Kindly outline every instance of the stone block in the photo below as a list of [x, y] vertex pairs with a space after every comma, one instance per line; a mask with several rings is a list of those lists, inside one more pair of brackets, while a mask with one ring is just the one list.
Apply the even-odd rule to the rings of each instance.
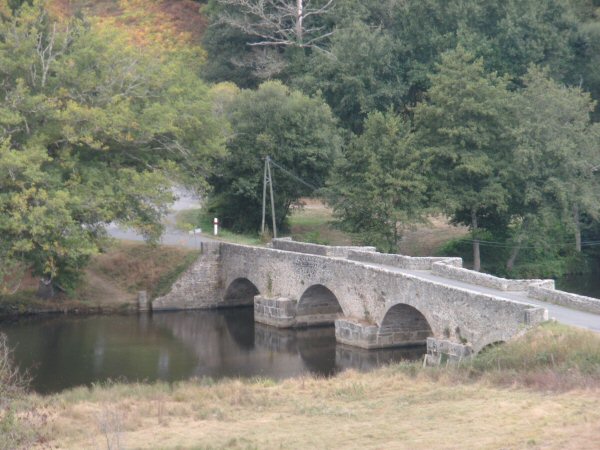
[[254, 320], [257, 322], [280, 328], [289, 328], [296, 326], [296, 314], [297, 300], [284, 297], [271, 298], [260, 295], [254, 296]]
[[433, 365], [437, 365], [448, 362], [455, 363], [472, 357], [474, 353], [471, 344], [464, 344], [432, 337], [427, 337], [427, 363]]

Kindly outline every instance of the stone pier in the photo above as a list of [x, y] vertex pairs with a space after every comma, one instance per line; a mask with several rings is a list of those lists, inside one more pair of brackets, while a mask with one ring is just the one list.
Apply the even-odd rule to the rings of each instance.
[[297, 300], [286, 297], [268, 297], [261, 295], [254, 296], [254, 315], [255, 321], [261, 323], [280, 328], [293, 328], [332, 325], [335, 321], [341, 311], [333, 310], [329, 304], [325, 303], [317, 305], [312, 304], [310, 308], [302, 308], [302, 304]]

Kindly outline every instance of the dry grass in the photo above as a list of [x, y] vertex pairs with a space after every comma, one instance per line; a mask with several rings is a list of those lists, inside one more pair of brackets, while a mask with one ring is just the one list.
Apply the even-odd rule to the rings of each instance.
[[24, 278], [19, 289], [15, 294], [0, 296], [0, 314], [19, 314], [31, 312], [49, 311], [106, 312], [130, 308], [136, 305], [138, 291], [146, 290], [151, 299], [167, 292], [174, 281], [198, 256], [197, 251], [184, 248], [167, 246], [151, 246], [141, 243], [117, 241], [106, 252], [93, 257], [79, 286], [69, 295], [61, 293], [51, 300], [43, 300], [36, 297], [37, 280], [28, 274]]
[[[352, 245], [357, 243], [353, 241], [352, 236], [337, 229], [332, 225], [333, 217], [332, 210], [317, 199], [304, 198], [300, 201], [302, 207], [294, 211], [290, 217], [291, 235], [295, 240], [332, 245]], [[450, 224], [447, 218], [442, 216], [434, 216], [429, 218], [426, 224], [419, 225], [405, 232], [399, 246], [398, 253], [413, 256], [430, 256], [435, 255], [443, 244], [452, 239], [462, 237], [469, 231], [464, 227], [458, 227]]]
[[497, 388], [487, 383], [457, 384], [443, 377], [434, 382], [425, 374], [410, 376], [394, 366], [368, 374], [346, 372], [332, 379], [299, 378], [278, 383], [263, 380], [247, 381], [231, 380], [212, 385], [200, 382], [181, 383], [174, 386], [117, 385], [89, 390], [80, 389], [35, 401], [50, 414], [47, 434], [51, 448], [106, 448], [107, 439], [129, 448], [403, 448], [411, 449], [451, 448], [596, 448], [600, 421], [600, 390], [592, 389], [550, 394], [533, 390]]
[[332, 225], [333, 217], [331, 209], [326, 206], [318, 199], [311, 199], [305, 198], [300, 201], [301, 207], [294, 209], [289, 219], [290, 225], [290, 234], [294, 240], [327, 245], [353, 245], [352, 237], [348, 234], [336, 228]]
[[395, 364], [366, 374], [348, 371], [330, 379], [303, 377], [277, 382], [265, 379], [214, 381], [206, 379], [173, 384], [112, 384], [75, 389], [48, 397], [30, 396], [29, 401], [38, 413], [50, 419], [41, 427], [47, 448], [83, 449], [90, 448], [287, 448], [326, 448], [487, 449], [504, 448], [597, 449], [600, 422], [600, 335], [551, 323], [530, 332], [521, 338], [485, 353], [472, 364], [454, 367], [425, 369], [414, 363]]
[[[170, 246], [152, 246], [144, 244], [121, 241], [117, 241], [106, 253], [96, 256], [90, 264], [86, 282], [95, 288], [100, 284], [107, 288], [120, 292], [124, 295], [124, 299], [129, 298], [140, 290], [146, 290], [151, 298], [163, 294], [171, 285], [176, 278], [198, 255], [199, 251]], [[109, 301], [110, 296], [98, 291], [97, 296], [98, 300], [105, 299]], [[93, 277], [88, 276], [91, 271]]]
[[468, 233], [467, 228], [458, 226], [451, 225], [446, 217], [440, 216], [429, 217], [428, 223], [417, 226], [413, 229], [404, 233], [399, 246], [399, 253], [411, 256], [429, 256], [436, 255], [442, 245], [452, 239], [463, 237]]

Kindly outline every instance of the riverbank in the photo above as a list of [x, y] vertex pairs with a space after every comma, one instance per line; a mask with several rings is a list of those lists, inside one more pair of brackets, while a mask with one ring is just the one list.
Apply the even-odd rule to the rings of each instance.
[[600, 425], [600, 335], [551, 323], [537, 328], [519, 339], [490, 350], [468, 365], [440, 368], [424, 368], [418, 363], [395, 364], [369, 373], [347, 371], [333, 378], [299, 377], [278, 382], [264, 379], [214, 381], [207, 379], [178, 383], [134, 384], [112, 383], [74, 389], [44, 397], [30, 393], [14, 403], [19, 421], [12, 424], [24, 431], [38, 430], [37, 435], [23, 438], [38, 441], [38, 448], [386, 448], [578, 448], [597, 448], [597, 431]]
[[198, 257], [198, 250], [169, 246], [152, 246], [137, 242], [115, 241], [106, 251], [93, 257], [85, 271], [81, 283], [71, 292], [58, 292], [55, 298], [47, 300], [39, 298], [36, 294], [38, 280], [30, 275], [24, 275], [19, 288], [15, 293], [0, 295], [0, 317], [33, 314], [62, 313], [80, 314], [115, 313], [137, 310], [137, 292], [145, 289], [150, 299], [167, 293], [175, 279]]

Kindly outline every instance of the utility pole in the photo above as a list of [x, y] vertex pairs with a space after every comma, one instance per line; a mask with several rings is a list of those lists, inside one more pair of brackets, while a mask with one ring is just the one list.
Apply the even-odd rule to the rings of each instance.
[[273, 182], [270, 163], [270, 157], [266, 155], [265, 159], [265, 163], [263, 181], [263, 192], [262, 213], [261, 234], [264, 234], [265, 230], [266, 202], [266, 187], [268, 183], [270, 189], [271, 205], [272, 220], [273, 232], [273, 237], [276, 238], [277, 236], [274, 199], [273, 188]]

